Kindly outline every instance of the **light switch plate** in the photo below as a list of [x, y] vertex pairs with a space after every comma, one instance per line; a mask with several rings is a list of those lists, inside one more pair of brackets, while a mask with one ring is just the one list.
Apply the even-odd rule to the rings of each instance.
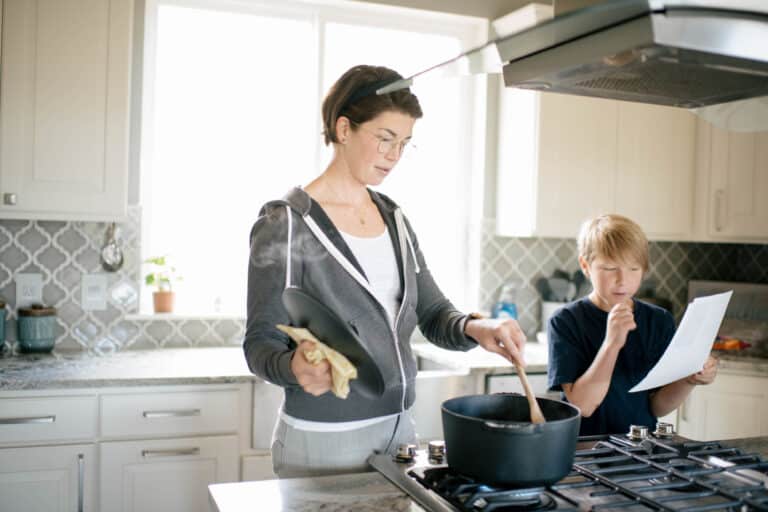
[[43, 283], [42, 274], [36, 273], [18, 273], [15, 278], [16, 284], [16, 307], [28, 307], [33, 304], [42, 304], [42, 295]]
[[107, 309], [107, 276], [104, 274], [83, 274], [81, 281], [81, 306], [83, 310], [90, 311], [102, 311]]

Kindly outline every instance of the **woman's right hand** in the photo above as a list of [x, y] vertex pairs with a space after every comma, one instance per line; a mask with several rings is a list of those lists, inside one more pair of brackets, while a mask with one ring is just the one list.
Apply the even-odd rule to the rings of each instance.
[[628, 333], [636, 328], [632, 307], [630, 302], [623, 302], [613, 306], [608, 316], [605, 343], [616, 348], [622, 348], [626, 342]]
[[308, 361], [305, 355], [305, 351], [310, 351], [315, 349], [315, 343], [308, 340], [303, 340], [298, 346], [291, 360], [291, 369], [300, 385], [304, 391], [315, 396], [319, 396], [332, 389], [332, 377], [330, 365], [326, 359], [315, 364]]

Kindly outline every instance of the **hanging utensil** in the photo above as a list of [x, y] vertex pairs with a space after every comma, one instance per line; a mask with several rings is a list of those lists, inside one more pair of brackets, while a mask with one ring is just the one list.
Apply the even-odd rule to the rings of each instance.
[[107, 228], [105, 238], [105, 242], [101, 250], [100, 259], [103, 269], [108, 272], [117, 272], [122, 266], [124, 261], [122, 249], [120, 247], [115, 236], [116, 228], [116, 223], [111, 223]]

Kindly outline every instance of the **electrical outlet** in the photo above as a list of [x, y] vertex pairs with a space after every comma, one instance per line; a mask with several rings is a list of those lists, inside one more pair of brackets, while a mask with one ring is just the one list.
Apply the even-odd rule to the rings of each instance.
[[83, 274], [81, 281], [81, 307], [87, 311], [102, 311], [107, 309], [107, 276], [103, 274]]
[[33, 304], [42, 304], [42, 293], [43, 285], [42, 274], [34, 273], [21, 273], [16, 275], [16, 308], [27, 307]]

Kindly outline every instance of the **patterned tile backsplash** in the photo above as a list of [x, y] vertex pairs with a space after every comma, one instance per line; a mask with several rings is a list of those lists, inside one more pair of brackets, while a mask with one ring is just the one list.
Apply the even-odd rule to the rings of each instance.
[[[555, 269], [562, 269], [571, 274], [578, 269], [576, 239], [524, 238], [495, 237], [493, 221], [488, 219], [484, 224], [481, 270], [481, 306], [489, 311], [496, 300], [503, 284], [511, 280], [516, 280], [522, 284], [517, 296], [518, 313], [520, 324], [530, 339], [534, 339], [535, 333], [542, 328], [540, 324], [541, 298], [534, 285], [538, 278], [551, 276]], [[672, 305], [672, 312], [679, 322], [687, 303], [687, 284], [689, 280], [708, 280], [768, 283], [768, 245], [758, 244], [691, 243], [686, 242], [651, 242], [650, 247], [650, 270], [641, 289], [654, 288], [656, 297], [668, 298]]]
[[[244, 319], [226, 318], [168, 318], [138, 315], [141, 280], [140, 249], [140, 209], [132, 206], [129, 210], [128, 221], [118, 226], [118, 240], [124, 254], [124, 264], [117, 272], [105, 273], [101, 266], [100, 251], [105, 239], [108, 224], [96, 222], [83, 222], [0, 220], [0, 298], [7, 303], [6, 346], [12, 348], [16, 341], [16, 275], [20, 273], [40, 273], [43, 278], [43, 304], [57, 308], [57, 326], [56, 350], [91, 350], [101, 353], [109, 353], [120, 349], [237, 345], [241, 343], [244, 330]], [[83, 274], [107, 275], [107, 308], [102, 311], [85, 311], [81, 306], [81, 281]]]
[[[107, 307], [104, 311], [84, 311], [81, 306], [81, 279], [83, 274], [103, 273], [99, 256], [107, 227], [106, 223], [0, 220], [0, 298], [7, 303], [6, 344], [12, 348], [16, 341], [15, 276], [20, 273], [38, 273], [43, 275], [43, 303], [56, 307], [58, 328], [56, 350], [91, 350], [102, 354], [124, 349], [200, 346], [240, 345], [244, 331], [244, 320], [237, 318], [182, 318], [138, 315], [141, 280], [140, 265], [140, 210], [135, 206], [129, 210], [129, 220], [118, 226], [118, 238], [124, 253], [124, 265], [119, 271], [105, 274], [108, 280]], [[534, 282], [541, 276], [551, 276], [555, 269], [563, 269], [571, 274], [577, 269], [576, 244], [574, 239], [510, 238], [494, 236], [493, 221], [485, 221], [484, 227], [481, 268], [481, 306], [490, 311], [503, 283], [515, 279], [522, 283], [517, 299], [520, 323], [531, 339], [539, 329], [541, 301]], [[768, 283], [768, 245], [655, 242], [651, 244], [651, 268], [646, 281], [655, 288], [657, 296], [670, 299], [675, 317], [680, 317], [687, 301], [687, 281], [698, 279]]]

